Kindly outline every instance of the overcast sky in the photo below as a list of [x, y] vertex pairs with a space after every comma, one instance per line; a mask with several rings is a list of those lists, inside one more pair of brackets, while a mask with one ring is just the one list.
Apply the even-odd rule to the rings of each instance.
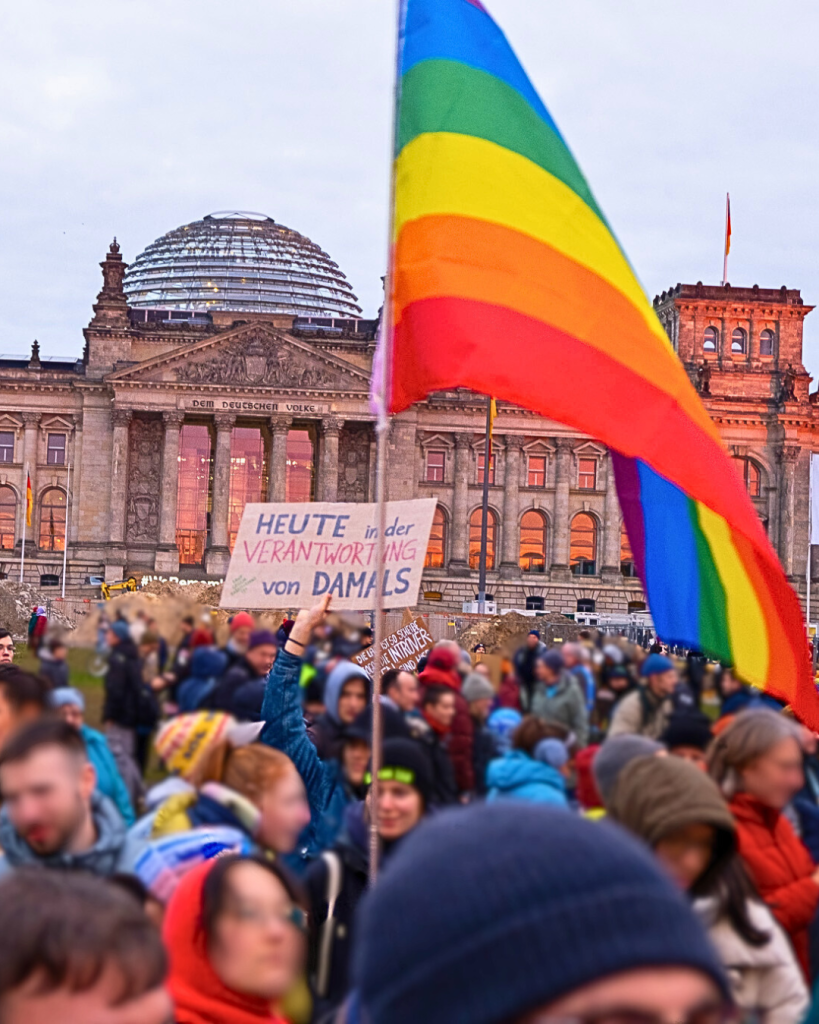
[[[98, 266], [114, 234], [127, 262], [165, 231], [220, 209], [258, 210], [307, 235], [333, 256], [349, 278], [368, 317], [379, 308], [386, 239], [388, 163], [394, 36], [394, 0], [29, 0], [0, 7], [3, 56], [0, 68], [0, 353], [24, 353], [37, 336], [44, 355], [77, 354], [101, 279]], [[819, 266], [814, 253], [819, 221], [819, 71], [816, 59], [819, 5], [812, 0], [570, 0], [486, 0], [550, 109], [651, 296], [678, 281], [718, 283], [721, 276], [725, 192], [731, 190], [734, 235], [728, 275], [732, 284], [799, 287], [807, 302], [819, 302]], [[819, 378], [819, 310], [808, 319], [805, 365]]]

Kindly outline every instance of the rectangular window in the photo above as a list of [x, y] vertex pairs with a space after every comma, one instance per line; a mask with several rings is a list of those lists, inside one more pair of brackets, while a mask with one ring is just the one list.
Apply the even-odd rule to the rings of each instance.
[[546, 467], [546, 460], [545, 456], [529, 456], [528, 463], [528, 487], [545, 487]]
[[0, 463], [12, 463], [14, 460], [14, 432], [0, 432]]
[[[477, 458], [477, 484], [484, 484], [484, 475], [485, 455], [482, 451]], [[494, 486], [495, 460], [494, 452], [490, 457], [489, 478], [488, 483]]]
[[445, 465], [445, 451], [427, 451], [426, 456], [426, 471], [425, 478], [426, 482], [435, 483], [441, 483], [444, 481]]
[[580, 458], [578, 462], [578, 488], [583, 489], [596, 490], [596, 469], [597, 463], [595, 459], [584, 458]]
[[65, 458], [66, 450], [66, 435], [61, 433], [49, 433], [47, 447], [47, 465], [64, 465], [66, 460]]

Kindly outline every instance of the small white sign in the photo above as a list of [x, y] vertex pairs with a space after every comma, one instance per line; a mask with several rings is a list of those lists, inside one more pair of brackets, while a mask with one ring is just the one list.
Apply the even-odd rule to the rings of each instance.
[[375, 606], [376, 587], [381, 585], [385, 608], [407, 607], [416, 604], [435, 507], [436, 499], [420, 499], [387, 503], [383, 573], [376, 571], [377, 508], [375, 504], [337, 503], [246, 504], [235, 543], [220, 602], [223, 608], [307, 608], [328, 592], [332, 597], [332, 608], [340, 610], [372, 610]]

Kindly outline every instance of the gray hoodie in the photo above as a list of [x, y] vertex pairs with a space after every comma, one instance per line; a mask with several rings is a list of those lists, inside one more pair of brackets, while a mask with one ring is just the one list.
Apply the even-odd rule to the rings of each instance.
[[105, 876], [120, 872], [130, 873], [137, 858], [146, 845], [145, 841], [129, 836], [124, 822], [115, 806], [108, 798], [96, 793], [92, 796], [92, 814], [97, 833], [97, 839], [93, 846], [84, 851], [76, 853], [57, 853], [41, 857], [18, 835], [10, 821], [5, 807], [0, 813], [0, 847], [3, 851], [0, 861], [0, 878], [19, 867], [30, 866], [68, 870], [82, 870]]

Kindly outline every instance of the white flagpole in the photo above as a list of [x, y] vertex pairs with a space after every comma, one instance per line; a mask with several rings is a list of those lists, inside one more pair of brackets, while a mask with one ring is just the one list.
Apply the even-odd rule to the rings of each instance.
[[70, 461], [67, 466], [66, 497], [65, 530], [64, 537], [63, 565], [61, 595], [64, 600], [65, 597], [66, 576], [67, 562], [67, 555], [69, 528], [69, 512], [70, 490], [70, 478], [71, 466]]
[[24, 499], [22, 505], [22, 542], [20, 572], [20, 583], [22, 586], [23, 580], [25, 556], [28, 504], [28, 463], [26, 463], [24, 469], [23, 495]]
[[376, 480], [377, 525], [376, 565], [377, 581], [375, 602], [372, 725], [372, 738], [369, 843], [369, 882], [373, 885], [378, 875], [380, 852], [378, 825], [379, 774], [382, 761], [381, 738], [381, 711], [382, 643], [385, 637], [383, 581], [385, 549], [385, 532], [387, 524], [386, 497], [387, 446], [390, 423], [388, 413], [388, 384], [390, 377], [393, 293], [392, 251], [395, 199], [395, 150], [400, 89], [400, 64], [405, 6], [405, 0], [397, 0], [394, 96], [390, 162], [390, 181], [387, 253], [388, 257], [384, 307], [380, 332], [381, 356], [378, 366], [374, 368], [381, 378], [378, 386], [380, 405], [376, 421], [377, 447]]

